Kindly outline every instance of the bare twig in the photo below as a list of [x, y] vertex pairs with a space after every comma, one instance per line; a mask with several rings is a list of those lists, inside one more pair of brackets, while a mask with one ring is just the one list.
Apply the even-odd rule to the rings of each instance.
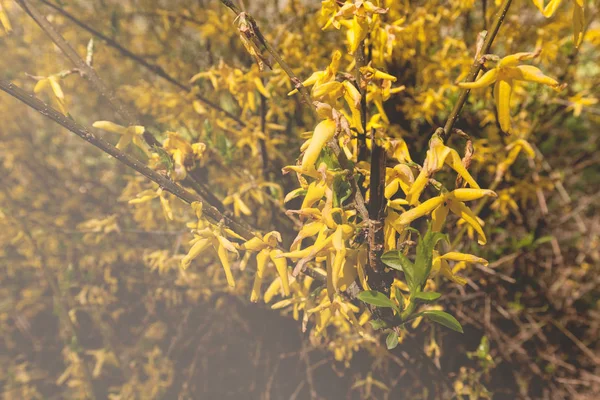
[[187, 203], [191, 203], [196, 201], [200, 201], [204, 203], [203, 211], [206, 216], [217, 222], [224, 220], [226, 224], [235, 230], [242, 236], [249, 238], [254, 237], [255, 234], [252, 229], [224, 215], [216, 208], [206, 202], [204, 198], [197, 194], [187, 191], [180, 185], [146, 166], [145, 164], [123, 152], [90, 131], [33, 96], [6, 80], [0, 80], [0, 89], [21, 101], [45, 116], [66, 128], [81, 138], [115, 158], [126, 165], [132, 168], [156, 183], [161, 187]]
[[[480, 52], [483, 55], [488, 53], [495, 38], [513, 0], [504, 0], [493, 22], [490, 30], [486, 36]], [[469, 89], [463, 89], [460, 94], [458, 99], [448, 118], [444, 127], [444, 133], [442, 136], [443, 141], [447, 141], [453, 131], [453, 128], [460, 115], [462, 109], [468, 98], [470, 91]], [[478, 57], [475, 58], [465, 82], [473, 82], [477, 76], [482, 67]]]
[[[92, 28], [85, 23], [66, 11], [60, 7], [46, 0], [39, 0], [44, 4], [52, 8], [73, 22], [77, 25], [100, 39], [118, 51], [124, 56], [133, 60], [145, 68], [151, 71], [171, 84], [187, 92], [192, 92], [192, 88], [182, 83], [167, 73], [162, 67], [151, 63], [122, 46], [119, 43], [98, 31]], [[198, 93], [193, 93], [196, 98], [208, 106], [222, 113], [242, 126], [246, 126], [246, 123], [236, 116], [225, 110], [221, 107]]]

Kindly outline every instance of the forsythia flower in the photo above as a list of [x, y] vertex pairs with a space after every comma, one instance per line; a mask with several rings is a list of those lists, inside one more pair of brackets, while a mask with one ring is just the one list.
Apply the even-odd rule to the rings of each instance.
[[[345, 101], [350, 109], [352, 114], [353, 127], [360, 133], [364, 132], [362, 125], [360, 113], [360, 107], [361, 95], [357, 88], [349, 81], [345, 80], [341, 82], [336, 81], [336, 75], [339, 68], [342, 55], [340, 51], [337, 50], [333, 53], [331, 62], [325, 70], [315, 72], [301, 84], [305, 87], [312, 86], [311, 93], [312, 100], [325, 103], [332, 107], [336, 107], [339, 98], [343, 96]], [[292, 95], [298, 92], [296, 88], [287, 94]]]
[[139, 204], [150, 201], [158, 197], [160, 200], [161, 206], [163, 210], [164, 215], [167, 220], [173, 220], [173, 213], [168, 200], [166, 197], [166, 193], [161, 187], [157, 190], [146, 190], [138, 194], [136, 199], [133, 199], [128, 202], [130, 204]]
[[55, 100], [56, 99], [61, 112], [66, 115], [68, 114], [66, 107], [65, 98], [64, 93], [59, 83], [56, 75], [52, 75], [50, 76], [39, 80], [34, 88], [34, 93], [38, 94], [46, 88], [50, 87], [54, 95]]
[[592, 96], [590, 97], [584, 97], [584, 93], [580, 93], [575, 95], [568, 98], [569, 104], [566, 110], [572, 110], [575, 117], [579, 117], [583, 111], [583, 107], [591, 106], [598, 103], [598, 98]]
[[243, 248], [250, 251], [258, 252], [256, 256], [257, 264], [257, 269], [250, 300], [254, 302], [258, 301], [260, 294], [260, 290], [264, 274], [265, 268], [270, 258], [276, 268], [279, 275], [285, 296], [289, 296], [290, 292], [287, 265], [286, 259], [277, 257], [283, 252], [277, 248], [277, 244], [282, 240], [279, 232], [273, 231], [266, 234], [262, 239], [258, 237], [253, 238], [244, 243]]
[[[583, 40], [584, 22], [584, 0], [572, 0], [573, 6], [573, 28], [574, 42], [576, 47], [579, 47]], [[552, 0], [543, 8], [543, 0], [533, 0], [534, 3], [546, 18], [552, 17], [562, 2], [562, 0]]]
[[330, 0], [322, 1], [321, 17], [325, 17], [329, 14], [333, 14], [325, 24], [323, 30], [327, 29], [330, 25], [338, 29], [343, 25], [347, 30], [347, 39], [350, 54], [354, 54], [360, 44], [366, 37], [372, 24], [372, 14], [384, 14], [388, 10], [375, 6], [372, 2], [360, 0], [351, 2], [347, 2], [336, 12], [338, 8], [336, 1]]
[[12, 26], [10, 21], [4, 10], [1, 1], [0, 3], [0, 22], [2, 25], [6, 33], [10, 33], [12, 30]]
[[[472, 188], [479, 189], [479, 186], [464, 166], [460, 157], [457, 151], [445, 145], [439, 134], [444, 130], [438, 130], [431, 138], [429, 144], [429, 148], [422, 168], [417, 178], [407, 194], [406, 199], [410, 205], [416, 205], [422, 192], [428, 183], [431, 176], [442, 168], [446, 164], [456, 171]], [[386, 190], [386, 196], [392, 194]]]
[[477, 220], [476, 216], [469, 208], [464, 205], [464, 202], [476, 200], [486, 196], [497, 197], [496, 193], [492, 190], [480, 189], [457, 189], [448, 193], [443, 193], [439, 196], [429, 199], [418, 206], [401, 214], [396, 223], [405, 226], [417, 219], [432, 212], [432, 219], [433, 223], [432, 228], [435, 231], [440, 231], [450, 210], [464, 220], [475, 229], [479, 236], [478, 243], [482, 245], [486, 243], [486, 238], [482, 229]]
[[196, 143], [192, 145], [181, 137], [177, 132], [167, 132], [168, 137], [163, 144], [164, 149], [171, 155], [174, 165], [174, 175], [175, 180], [182, 180], [186, 178], [187, 174], [187, 169], [193, 166], [195, 160], [199, 160], [202, 156], [206, 148], [205, 143]]
[[142, 126], [134, 126], [124, 127], [109, 121], [95, 121], [92, 126], [96, 128], [115, 133], [120, 134], [121, 137], [116, 146], [117, 149], [123, 150], [132, 142], [146, 153], [150, 158], [150, 153], [146, 144], [143, 139], [143, 134], [146, 129]]
[[[454, 274], [466, 263], [480, 263], [487, 267], [488, 261], [482, 258], [467, 254], [456, 252], [450, 252], [440, 256], [437, 251], [434, 250], [434, 256], [431, 271], [429, 277], [432, 278], [440, 272], [448, 279], [453, 282], [463, 285], [467, 282], [465, 278], [460, 277]], [[453, 268], [449, 267], [448, 260], [461, 262]]]
[[485, 73], [475, 82], [462, 82], [458, 84], [461, 88], [469, 89], [482, 88], [494, 84], [494, 96], [497, 109], [499, 122], [502, 130], [508, 134], [511, 134], [510, 107], [510, 100], [513, 89], [514, 82], [519, 80], [539, 83], [547, 85], [555, 89], [559, 89], [559, 83], [554, 79], [543, 74], [541, 70], [534, 66], [528, 65], [517, 65], [520, 61], [535, 58], [539, 53], [533, 53], [523, 52], [504, 57], [498, 63], [496, 67], [491, 69]]
[[[181, 265], [182, 269], [187, 269], [192, 261], [197, 257], [210, 245], [216, 251], [225, 273], [229, 287], [235, 287], [235, 282], [231, 270], [230, 263], [228, 257], [228, 252], [234, 253], [237, 257], [239, 254], [234, 243], [227, 239], [225, 235], [241, 238], [228, 229], [221, 229], [217, 227], [208, 226], [199, 230], [193, 230], [194, 238], [190, 241], [191, 247], [187, 255], [182, 258]], [[199, 221], [198, 227], [200, 227], [201, 221]]]
[[507, 146], [506, 149], [509, 153], [506, 159], [499, 164], [496, 171], [496, 180], [499, 181], [502, 177], [506, 171], [515, 161], [520, 152], [524, 151], [528, 158], [535, 159], [535, 152], [531, 146], [526, 140], [522, 139], [518, 139], [512, 143]]

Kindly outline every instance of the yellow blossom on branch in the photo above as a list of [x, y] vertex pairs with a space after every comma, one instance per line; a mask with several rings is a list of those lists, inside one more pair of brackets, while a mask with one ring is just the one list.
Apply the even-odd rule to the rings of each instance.
[[432, 228], [435, 231], [440, 231], [449, 212], [450, 211], [466, 221], [470, 225], [475, 229], [479, 236], [478, 243], [482, 245], [486, 243], [486, 237], [478, 221], [476, 216], [469, 208], [465, 206], [464, 202], [476, 200], [486, 196], [493, 197], [497, 196], [494, 191], [485, 189], [457, 189], [448, 193], [443, 193], [439, 196], [429, 199], [418, 206], [401, 214], [397, 223], [406, 226], [415, 220], [432, 212], [432, 219], [433, 223]]
[[52, 75], [45, 78], [43, 78], [38, 81], [34, 88], [34, 93], [38, 94], [47, 88], [50, 88], [59, 107], [61, 112], [66, 115], [68, 114], [64, 93], [58, 81], [58, 75]]
[[116, 146], [117, 148], [121, 150], [125, 149], [131, 142], [146, 153], [146, 155], [151, 156], [148, 147], [143, 138], [143, 134], [146, 129], [142, 126], [134, 126], [124, 127], [109, 121], [95, 121], [92, 126], [96, 128], [122, 135]]
[[458, 264], [453, 268], [451, 268], [447, 261], [457, 261], [463, 263], [479, 263], [485, 266], [488, 266], [488, 261], [482, 258], [473, 255], [456, 252], [449, 252], [441, 256], [434, 249], [434, 255], [431, 272], [429, 277], [433, 279], [439, 272], [449, 280], [464, 286], [467, 282], [465, 278], [456, 275], [456, 274], [463, 264]]
[[494, 97], [497, 109], [500, 126], [502, 130], [508, 134], [512, 133], [510, 117], [510, 101], [515, 81], [524, 81], [540, 83], [551, 87], [557, 91], [560, 87], [559, 82], [554, 79], [543, 74], [541, 70], [534, 66], [528, 65], [518, 65], [520, 61], [531, 59], [537, 56], [539, 52], [523, 52], [507, 56], [501, 59], [495, 68], [490, 69], [474, 82], [462, 82], [458, 84], [461, 88], [470, 89], [483, 88], [488, 86], [494, 84]]
[[279, 257], [283, 252], [277, 248], [278, 243], [282, 240], [279, 232], [273, 231], [266, 234], [263, 238], [255, 237], [244, 243], [243, 248], [249, 251], [257, 252], [256, 258], [257, 264], [257, 269], [251, 295], [250, 301], [255, 302], [259, 300], [261, 286], [266, 266], [269, 258], [275, 266], [279, 275], [285, 296], [289, 296], [290, 294], [287, 263], [286, 259]]
[[480, 187], [464, 166], [460, 157], [457, 151], [445, 145], [440, 136], [441, 131], [437, 130], [429, 141], [429, 148], [423, 166], [418, 176], [410, 188], [406, 198], [410, 205], [416, 205], [421, 194], [427, 185], [430, 178], [446, 164], [458, 173], [471, 187], [477, 189]]

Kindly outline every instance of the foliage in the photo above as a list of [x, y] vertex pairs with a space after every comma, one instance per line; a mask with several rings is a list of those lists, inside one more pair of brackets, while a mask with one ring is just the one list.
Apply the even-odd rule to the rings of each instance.
[[[0, 0], [2, 88], [0, 144], [0, 225], [2, 365], [0, 375], [5, 398], [191, 398], [216, 393], [197, 383], [215, 373], [200, 349], [234, 349], [238, 357], [268, 339], [284, 322], [274, 322], [259, 335], [260, 318], [283, 321], [279, 314], [298, 321], [288, 329], [305, 333], [289, 350], [306, 364], [305, 384], [288, 389], [289, 379], [276, 375], [284, 357], [268, 351], [263, 387], [239, 377], [234, 395], [223, 382], [220, 399], [251, 393], [268, 397], [312, 396], [327, 375], [309, 364], [307, 345], [337, 373], [351, 396], [386, 398], [400, 392], [408, 398], [451, 397], [490, 398], [495, 391], [537, 397], [550, 390], [568, 396], [597, 394], [598, 344], [598, 254], [597, 183], [598, 64], [600, 30], [595, 19], [599, 8], [593, 1], [416, 1], [231, 2], [179, 1], [68, 2]], [[507, 367], [515, 372], [511, 384], [497, 383]], [[69, 134], [69, 130], [100, 149], [104, 154]], [[38, 353], [54, 359], [50, 366]]]

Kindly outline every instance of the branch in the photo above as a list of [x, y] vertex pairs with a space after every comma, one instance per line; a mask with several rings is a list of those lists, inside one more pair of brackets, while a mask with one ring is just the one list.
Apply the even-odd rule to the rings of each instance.
[[[513, 0], [504, 0], [504, 1], [492, 24], [490, 31], [486, 36], [480, 52], [481, 55], [488, 54], [492, 44], [504, 20], [512, 1]], [[444, 132], [442, 136], [442, 141], [447, 141], [452, 134], [454, 125], [459, 117], [462, 109], [468, 98], [471, 89], [463, 89], [460, 94], [458, 99], [448, 118], [444, 127]], [[479, 61], [479, 57], [476, 57], [465, 82], [473, 82], [477, 76], [483, 65]]]
[[[178, 88], [187, 92], [192, 92], [192, 88], [182, 83], [171, 76], [159, 65], [152, 64], [119, 44], [114, 40], [110, 38], [98, 31], [90, 27], [85, 23], [63, 9], [46, 0], [39, 0], [44, 4], [52, 8], [64, 16], [83, 29], [87, 31], [118, 51], [124, 56], [135, 61], [144, 67]], [[246, 126], [246, 123], [236, 116], [225, 110], [221, 107], [199, 94], [193, 93], [196, 98], [208, 106], [220, 112], [229, 118], [233, 120], [242, 126]], [[16, 0], [20, 2], [25, 0]]]
[[280, 66], [288, 76], [295, 87], [300, 93], [304, 103], [316, 114], [316, 111], [312, 103], [310, 95], [307, 89], [285, 61], [281, 57], [275, 48], [271, 46], [262, 33], [255, 20], [252, 16], [247, 13], [243, 12], [230, 0], [221, 0], [221, 2], [235, 13], [237, 17], [242, 17], [251, 24], [252, 32], [263, 46], [264, 46], [267, 51]]
[[[203, 214], [214, 222], [222, 221], [238, 234], [248, 240], [254, 237], [262, 237], [245, 223], [241, 223], [222, 213], [198, 194], [190, 192], [175, 182], [151, 169], [144, 164], [113, 146], [87, 129], [22, 89], [8, 81], [0, 79], [0, 89], [19, 100], [48, 118], [59, 124], [86, 141], [143, 175], [180, 199], [189, 204], [196, 201], [203, 202]], [[323, 282], [325, 277], [312, 270], [307, 270], [303, 273], [317, 280]]]
[[4, 91], [70, 131], [148, 178], [156, 183], [162, 188], [184, 201], [190, 203], [197, 201], [203, 202], [203, 210], [205, 215], [217, 223], [222, 220], [239, 234], [247, 239], [257, 236], [252, 229], [238, 222], [223, 214], [198, 194], [187, 191], [180, 185], [146, 166], [145, 164], [123, 152], [74, 121], [12, 83], [5, 80], [0, 80], [0, 89]]
[[[107, 99], [109, 103], [116, 112], [123, 117], [128, 125], [139, 125], [135, 112], [130, 109], [116, 97], [114, 93], [101, 79], [91, 65], [84, 61], [47, 19], [40, 12], [40, 11], [27, 0], [16, 0], [19, 4], [72, 62], [83, 77], [87, 79], [101, 95]], [[198, 175], [193, 170], [183, 182], [194, 189], [200, 195], [205, 198], [207, 202], [216, 207], [219, 211], [224, 212], [225, 209], [221, 201], [197, 179]], [[143, 138], [150, 147], [156, 146], [162, 148], [162, 145], [150, 132], [146, 131], [143, 134]]]

